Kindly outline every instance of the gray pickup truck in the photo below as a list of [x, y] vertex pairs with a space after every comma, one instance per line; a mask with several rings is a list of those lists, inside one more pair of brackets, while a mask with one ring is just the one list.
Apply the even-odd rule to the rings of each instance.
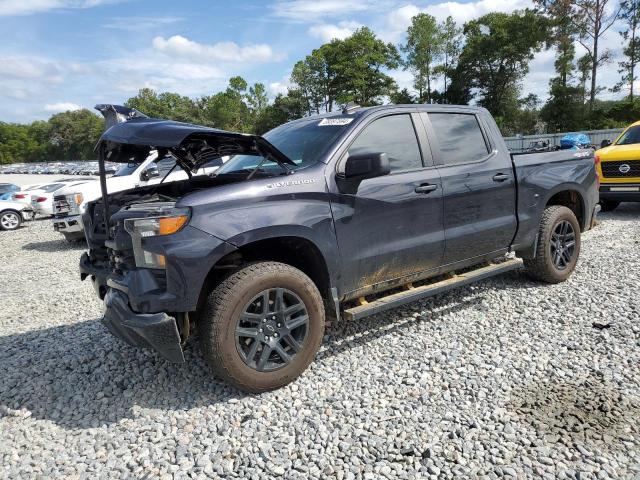
[[[140, 163], [152, 152], [171, 157], [191, 176], [188, 180], [139, 188], [107, 195], [89, 204], [82, 218], [89, 249], [80, 260], [81, 278], [90, 278], [105, 305], [104, 324], [114, 334], [134, 346], [150, 347], [171, 362], [184, 362], [183, 348], [191, 332], [197, 331], [201, 349], [215, 373], [243, 390], [257, 392], [276, 388], [291, 382], [307, 368], [320, 346], [327, 318], [354, 320], [522, 266], [535, 279], [553, 283], [567, 280], [579, 259], [581, 233], [593, 226], [598, 210], [598, 183], [592, 150], [510, 155], [492, 117], [485, 109], [463, 106], [425, 105], [355, 108], [289, 122], [259, 137], [146, 117], [137, 111], [115, 106], [106, 108], [107, 128], [99, 143], [100, 161]], [[204, 162], [227, 155], [233, 157], [213, 175], [192, 175]]]

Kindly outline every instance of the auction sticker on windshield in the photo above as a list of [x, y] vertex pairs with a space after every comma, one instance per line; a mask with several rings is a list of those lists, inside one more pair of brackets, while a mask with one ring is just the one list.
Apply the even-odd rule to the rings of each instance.
[[325, 118], [320, 121], [318, 125], [321, 126], [341, 126], [350, 124], [353, 120], [353, 118]]

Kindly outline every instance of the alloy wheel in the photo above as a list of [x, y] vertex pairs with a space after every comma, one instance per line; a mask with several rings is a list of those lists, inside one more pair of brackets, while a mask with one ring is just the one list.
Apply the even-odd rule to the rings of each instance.
[[20, 220], [17, 214], [13, 212], [4, 213], [0, 219], [0, 223], [2, 227], [8, 230], [12, 230], [18, 227]]
[[551, 237], [551, 257], [555, 267], [559, 270], [565, 270], [571, 262], [574, 254], [576, 245], [576, 235], [572, 224], [566, 220], [561, 220], [554, 228]]
[[245, 364], [260, 372], [275, 371], [288, 365], [303, 347], [309, 328], [309, 316], [305, 304], [297, 294], [285, 288], [270, 288], [259, 293], [245, 306], [237, 322], [235, 330], [236, 347]]

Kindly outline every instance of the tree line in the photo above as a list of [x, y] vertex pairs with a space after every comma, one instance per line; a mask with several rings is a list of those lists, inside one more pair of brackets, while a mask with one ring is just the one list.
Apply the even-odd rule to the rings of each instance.
[[[640, 18], [640, 0], [623, 0], [617, 5], [611, 0], [535, 0], [536, 7], [510, 13], [490, 13], [459, 26], [450, 16], [441, 23], [425, 12], [413, 17], [404, 43], [397, 45], [380, 40], [368, 27], [362, 27], [345, 39], [333, 39], [294, 64], [287, 93], [269, 100], [264, 83], [249, 85], [242, 77], [233, 77], [223, 92], [192, 98], [169, 92], [158, 93], [146, 87], [124, 103], [152, 117], [165, 118], [235, 131], [261, 134], [289, 120], [338, 109], [351, 102], [366, 106], [388, 103], [422, 103], [477, 104], [485, 107], [494, 115], [504, 135], [544, 133], [618, 127], [640, 119], [640, 103], [634, 90], [640, 53], [638, 30]], [[34, 161], [94, 158], [93, 147], [102, 130], [102, 120], [88, 110], [56, 114], [48, 120], [25, 125], [0, 123], [0, 162]], [[534, 54], [546, 49], [555, 51], [555, 75], [549, 81], [549, 96], [544, 103], [536, 95], [523, 91], [523, 82]], [[601, 86], [598, 80], [603, 68], [612, 64], [612, 52], [602, 47], [602, 36], [615, 25], [619, 26], [623, 57], [618, 66], [619, 82], [611, 86]], [[400, 89], [390, 73], [401, 69], [411, 72], [413, 87]], [[622, 100], [602, 101], [597, 97], [606, 90], [623, 94]], [[584, 47], [585, 54], [577, 58], [576, 41]]]

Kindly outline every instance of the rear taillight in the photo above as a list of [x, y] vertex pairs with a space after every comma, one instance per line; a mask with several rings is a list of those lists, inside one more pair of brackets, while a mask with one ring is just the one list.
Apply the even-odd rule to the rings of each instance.
[[47, 197], [37, 197], [36, 201], [37, 203], [41, 203], [47, 201]]
[[595, 155], [594, 159], [596, 175], [598, 189], [600, 185], [600, 175], [599, 173], [601, 165], [601, 159], [599, 155]]
[[14, 198], [17, 199], [22, 199], [26, 198], [26, 194], [14, 194]]

